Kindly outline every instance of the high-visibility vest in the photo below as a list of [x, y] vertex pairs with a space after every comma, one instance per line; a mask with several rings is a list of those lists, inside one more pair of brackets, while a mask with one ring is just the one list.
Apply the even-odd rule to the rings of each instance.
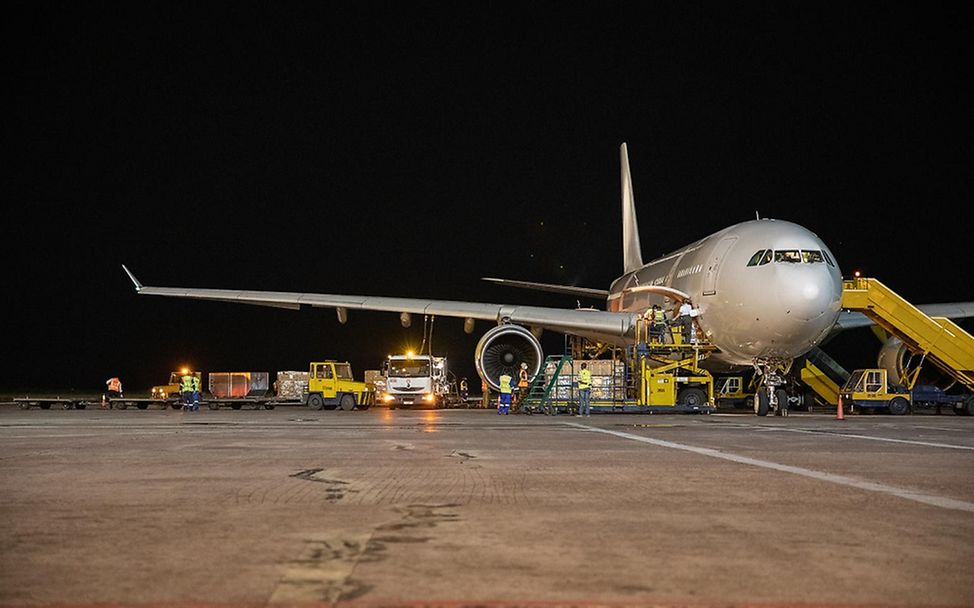
[[114, 377], [108, 380], [108, 391], [121, 392], [121, 381], [116, 377]]
[[582, 369], [579, 373], [578, 386], [579, 390], [589, 389], [592, 384], [592, 375], [590, 370], [586, 369]]
[[500, 376], [499, 380], [500, 390], [501, 394], [508, 394], [512, 393], [512, 384], [511, 386], [512, 377], [506, 374]]
[[185, 375], [181, 377], [181, 383], [180, 388], [181, 392], [192, 392], [194, 385], [194, 376]]
[[528, 372], [522, 369], [519, 373], [519, 380], [518, 384], [519, 388], [523, 388], [528, 386]]
[[192, 386], [194, 391], [198, 391], [200, 390], [201, 382], [200, 378], [194, 375], [193, 377]]
[[653, 318], [654, 324], [661, 324], [665, 323], [665, 314], [663, 310], [657, 309], [654, 314]]

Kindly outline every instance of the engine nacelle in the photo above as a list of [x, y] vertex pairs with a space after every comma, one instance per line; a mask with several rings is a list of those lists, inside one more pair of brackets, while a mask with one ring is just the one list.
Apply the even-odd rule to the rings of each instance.
[[[905, 385], [909, 375], [915, 371], [917, 366], [922, 364], [923, 357], [910, 351], [899, 338], [891, 335], [881, 347], [877, 359], [877, 367], [887, 370], [889, 381], [896, 384]], [[923, 366], [918, 379], [918, 383], [944, 387], [948, 386], [953, 382], [931, 364]]]
[[533, 378], [540, 370], [544, 357], [542, 348], [537, 338], [526, 328], [518, 325], [504, 324], [493, 328], [480, 339], [475, 350], [475, 366], [480, 377], [494, 390], [500, 390], [499, 378], [506, 372], [516, 382], [521, 363], [527, 363], [528, 378]]

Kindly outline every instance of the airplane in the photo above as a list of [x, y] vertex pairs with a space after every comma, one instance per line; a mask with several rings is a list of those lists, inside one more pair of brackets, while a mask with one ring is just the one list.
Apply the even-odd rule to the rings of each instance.
[[[696, 324], [716, 350], [702, 365], [715, 372], [753, 368], [759, 380], [755, 398], [755, 413], [765, 415], [787, 396], [783, 389], [793, 362], [840, 330], [872, 324], [863, 314], [841, 310], [842, 275], [833, 253], [813, 231], [790, 221], [758, 218], [735, 224], [644, 264], [641, 249], [626, 143], [620, 145], [623, 224], [624, 273], [605, 290], [494, 278], [484, 279], [501, 285], [606, 299], [606, 310], [561, 308], [395, 297], [145, 286], [123, 265], [138, 294], [254, 304], [293, 309], [310, 306], [336, 309], [339, 322], [346, 322], [349, 309], [399, 313], [402, 324], [408, 328], [413, 314], [464, 318], [464, 331], [470, 334], [477, 320], [497, 323], [478, 341], [474, 357], [479, 376], [496, 391], [502, 374], [514, 374], [525, 361], [532, 377], [538, 373], [545, 357], [537, 336], [544, 330], [579, 336], [608, 345], [630, 347], [637, 339], [638, 321], [654, 303], [666, 308], [690, 301], [696, 311]], [[919, 306], [924, 312], [956, 318], [974, 316], [974, 302]], [[884, 350], [905, 349], [890, 338]]]

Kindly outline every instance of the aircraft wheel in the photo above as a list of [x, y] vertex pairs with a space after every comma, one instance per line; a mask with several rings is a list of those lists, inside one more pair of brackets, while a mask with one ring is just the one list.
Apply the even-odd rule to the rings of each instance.
[[355, 397], [350, 394], [346, 394], [341, 397], [340, 402], [340, 406], [341, 410], [346, 411], [350, 411], [354, 409], [356, 404], [355, 401]]
[[319, 394], [309, 395], [307, 402], [309, 408], [313, 410], [319, 410], [323, 409], [324, 403], [323, 398]]
[[891, 415], [903, 415], [907, 413], [909, 409], [909, 403], [904, 397], [895, 397], [889, 401], [888, 408]]
[[757, 416], [767, 416], [769, 409], [769, 400], [766, 389], [759, 389], [755, 394], [753, 399], [754, 407], [754, 411]]

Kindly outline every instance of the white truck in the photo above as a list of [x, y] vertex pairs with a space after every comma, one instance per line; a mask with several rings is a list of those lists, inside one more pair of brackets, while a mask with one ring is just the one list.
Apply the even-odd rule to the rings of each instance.
[[392, 409], [399, 407], [424, 407], [437, 408], [455, 406], [459, 401], [455, 383], [451, 381], [447, 366], [447, 358], [428, 355], [405, 354], [388, 355], [382, 366], [382, 377], [385, 387], [377, 402]]

